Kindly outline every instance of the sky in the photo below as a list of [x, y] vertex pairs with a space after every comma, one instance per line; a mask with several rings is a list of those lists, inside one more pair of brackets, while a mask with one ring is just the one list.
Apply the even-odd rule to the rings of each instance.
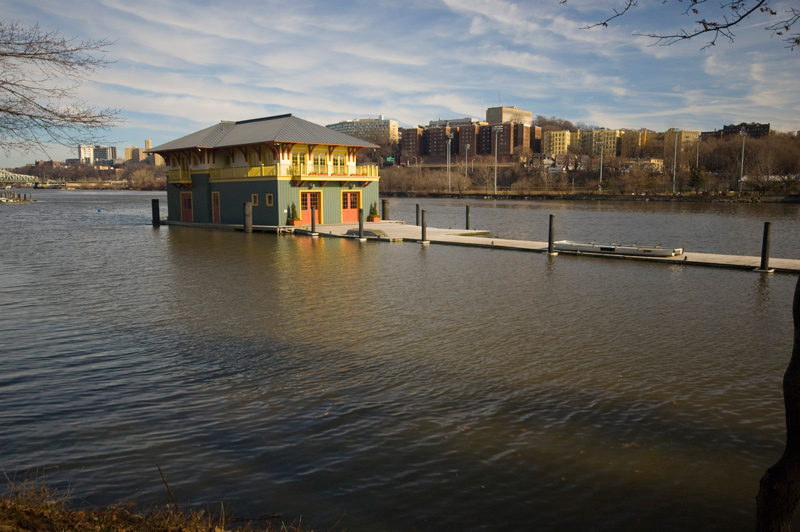
[[[761, 13], [737, 30], [735, 43], [722, 39], [709, 48], [705, 37], [660, 47], [641, 33], [673, 32], [694, 26], [698, 16], [685, 14], [688, 1], [639, 0], [638, 6], [606, 27], [584, 28], [620, 10], [625, 0], [489, 0], [224, 0], [71, 0], [0, 0], [2, 19], [59, 31], [68, 38], [112, 40], [105, 57], [113, 62], [80, 88], [79, 97], [93, 107], [119, 109], [120, 125], [103, 133], [103, 144], [125, 148], [152, 139], [154, 147], [224, 120], [242, 120], [288, 113], [321, 125], [357, 118], [383, 117], [399, 121], [400, 127], [413, 127], [436, 119], [485, 118], [486, 108], [503, 105], [599, 127], [665, 130], [669, 128], [708, 131], [743, 122], [769, 122], [776, 131], [800, 130], [800, 48], [793, 51], [763, 27], [773, 20]], [[25, 154], [0, 152], [0, 167], [11, 168], [42, 159], [62, 160], [77, 157], [77, 148], [55, 146]], [[718, 2], [708, 2], [700, 14], [709, 18], [718, 16]], [[773, 1], [773, 8], [780, 13], [798, 0]]]

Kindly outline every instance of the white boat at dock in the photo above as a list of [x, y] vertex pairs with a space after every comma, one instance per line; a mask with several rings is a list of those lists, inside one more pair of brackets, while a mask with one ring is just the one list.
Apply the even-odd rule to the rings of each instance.
[[568, 252], [606, 254], [619, 255], [642, 256], [669, 257], [683, 254], [683, 248], [663, 248], [659, 245], [655, 246], [621, 245], [614, 243], [578, 242], [566, 240], [553, 242], [555, 250]]

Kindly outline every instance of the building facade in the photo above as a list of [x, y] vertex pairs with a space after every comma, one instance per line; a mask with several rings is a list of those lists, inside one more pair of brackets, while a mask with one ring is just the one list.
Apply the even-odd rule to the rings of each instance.
[[486, 112], [486, 122], [490, 125], [508, 123], [526, 124], [531, 126], [533, 118], [531, 111], [523, 110], [513, 106], [511, 107], [500, 107], [488, 108]]
[[393, 144], [399, 142], [400, 137], [398, 123], [396, 120], [388, 120], [381, 116], [377, 119], [369, 118], [349, 120], [327, 125], [327, 128], [358, 138], [372, 142], [381, 142]]
[[253, 225], [280, 226], [289, 224], [291, 215], [294, 210], [300, 219], [295, 224], [310, 224], [313, 211], [316, 223], [358, 222], [359, 209], [367, 210], [378, 198], [378, 166], [356, 166], [356, 156], [360, 150], [379, 146], [289, 115], [285, 115], [235, 122], [223, 122], [154, 148], [149, 152], [161, 155], [169, 166], [167, 190], [169, 221], [220, 224], [243, 224], [243, 204], [251, 202]]
[[570, 131], [564, 130], [560, 131], [547, 131], [542, 134], [542, 153], [551, 156], [567, 153], [571, 143], [571, 139], [572, 135]]
[[755, 138], [760, 138], [769, 136], [770, 132], [770, 123], [763, 124], [761, 123], [741, 123], [737, 125], [729, 125], [723, 126], [722, 134], [723, 136], [736, 135], [741, 135], [742, 129], [748, 137]]

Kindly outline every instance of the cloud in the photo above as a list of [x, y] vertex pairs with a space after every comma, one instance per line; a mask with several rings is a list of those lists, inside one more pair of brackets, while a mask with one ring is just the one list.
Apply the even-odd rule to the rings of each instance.
[[138, 139], [149, 130], [157, 144], [225, 119], [235, 120], [288, 112], [324, 124], [351, 118], [384, 115], [410, 127], [439, 118], [483, 117], [486, 108], [502, 102], [541, 114], [609, 127], [711, 129], [743, 120], [773, 123], [774, 129], [795, 129], [800, 104], [794, 96], [798, 78], [794, 55], [767, 37], [759, 24], [740, 29], [735, 45], [721, 44], [703, 51], [704, 40], [661, 47], [635, 33], [674, 28], [687, 21], [675, 3], [644, 3], [606, 28], [581, 29], [610, 15], [608, 10], [593, 0], [536, 3], [517, 0], [411, 0], [401, 3], [388, 0], [355, 0], [351, 2], [242, 0], [223, 3], [206, 0], [142, 0], [136, 4], [119, 0], [75, 0], [68, 11], [60, 0], [6, 0], [4, 16], [85, 39], [109, 38], [116, 41], [108, 55], [116, 62], [81, 88], [81, 97], [96, 107], [122, 108], [127, 121], [112, 137]]

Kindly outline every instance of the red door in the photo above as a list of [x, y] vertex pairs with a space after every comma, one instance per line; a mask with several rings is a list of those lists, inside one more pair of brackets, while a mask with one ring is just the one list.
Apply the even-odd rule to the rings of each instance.
[[321, 217], [319, 196], [320, 192], [301, 192], [301, 211], [300, 215], [302, 225], [311, 225], [311, 209], [315, 209], [316, 219], [316, 223], [321, 223]]
[[355, 191], [353, 192], [343, 192], [342, 197], [342, 223], [352, 222], [357, 223], [358, 219], [360, 192]]
[[220, 192], [212, 192], [212, 219], [213, 223], [217, 224], [221, 223], [220, 208]]
[[181, 221], [186, 222], [193, 222], [193, 217], [192, 194], [191, 192], [180, 192], [181, 216]]

